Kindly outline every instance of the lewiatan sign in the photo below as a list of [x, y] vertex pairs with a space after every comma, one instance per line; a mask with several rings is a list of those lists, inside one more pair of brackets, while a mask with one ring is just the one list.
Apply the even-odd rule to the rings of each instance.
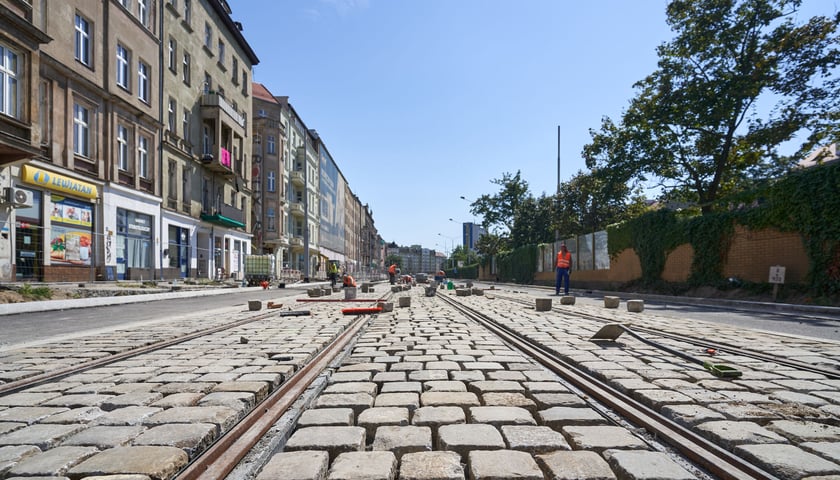
[[55, 173], [28, 165], [24, 165], [21, 169], [20, 178], [25, 182], [32, 185], [39, 186], [78, 197], [93, 199], [98, 198], [98, 193], [96, 185], [89, 183], [80, 181], [73, 178]]

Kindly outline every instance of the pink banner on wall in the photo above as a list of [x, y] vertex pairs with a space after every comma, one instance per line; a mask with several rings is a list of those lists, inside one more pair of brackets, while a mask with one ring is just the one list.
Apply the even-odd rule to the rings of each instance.
[[221, 156], [220, 161], [221, 165], [222, 165], [228, 168], [231, 168], [231, 158], [230, 153], [227, 149], [221, 148]]

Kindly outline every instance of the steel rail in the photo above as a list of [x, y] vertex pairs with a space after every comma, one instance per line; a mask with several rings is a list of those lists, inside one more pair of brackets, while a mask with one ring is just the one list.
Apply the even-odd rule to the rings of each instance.
[[[762, 361], [772, 362], [799, 370], [822, 374], [832, 379], [840, 379], [840, 370], [825, 368], [784, 357], [761, 352], [730, 344], [712, 341], [703, 338], [686, 336], [681, 334], [661, 331], [648, 327], [633, 325], [634, 331], [655, 335], [697, 346], [703, 348], [711, 348], [721, 352], [729, 353]], [[559, 309], [552, 306], [552, 312], [560, 312], [566, 315], [574, 316], [604, 323], [615, 323], [615, 320], [588, 313]], [[516, 298], [496, 295], [496, 297], [529, 306], [529, 302]]]
[[62, 378], [91, 369], [175, 345], [203, 336], [215, 333], [264, 319], [273, 315], [274, 312], [267, 312], [228, 324], [204, 329], [171, 339], [156, 342], [96, 359], [83, 362], [63, 368], [31, 376], [15, 381], [0, 385], [0, 395], [15, 392]]
[[447, 297], [440, 297], [447, 303], [466, 316], [478, 322], [515, 347], [539, 361], [539, 362], [588, 395], [612, 409], [625, 418], [642, 427], [659, 438], [698, 465], [722, 479], [729, 480], [778, 480], [776, 477], [735, 455], [653, 410], [629, 396], [620, 392], [570, 363], [560, 359], [555, 351], [536, 344], [507, 327], [499, 324], [486, 315]]
[[347, 345], [367, 322], [370, 316], [358, 316], [356, 320], [329, 345], [318, 353], [314, 358], [298, 371], [286, 382], [267, 397], [239, 422], [174, 477], [178, 480], [221, 479], [228, 475], [297, 399]]

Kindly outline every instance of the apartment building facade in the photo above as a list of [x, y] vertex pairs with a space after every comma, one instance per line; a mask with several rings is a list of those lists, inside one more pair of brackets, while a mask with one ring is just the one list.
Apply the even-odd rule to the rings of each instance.
[[283, 121], [283, 107], [263, 84], [254, 83], [252, 87], [253, 101], [253, 124], [252, 169], [253, 180], [252, 201], [253, 232], [255, 253], [276, 255], [281, 266], [288, 257], [289, 245], [288, 205], [287, 190], [288, 186], [287, 153], [287, 137]]

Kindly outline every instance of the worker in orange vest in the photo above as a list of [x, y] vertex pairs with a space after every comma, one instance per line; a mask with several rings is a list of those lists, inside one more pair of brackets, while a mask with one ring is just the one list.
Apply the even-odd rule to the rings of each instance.
[[396, 264], [392, 264], [388, 269], [390, 284], [394, 285], [396, 281], [396, 272], [397, 268]]
[[562, 243], [556, 258], [556, 270], [555, 295], [559, 295], [561, 285], [565, 286], [564, 287], [565, 296], [569, 294], [569, 287], [570, 271], [572, 267], [572, 258], [571, 254], [567, 249], [566, 244]]
[[347, 274], [345, 274], [343, 278], [343, 287], [356, 287], [357, 285], [354, 279], [351, 275]]

